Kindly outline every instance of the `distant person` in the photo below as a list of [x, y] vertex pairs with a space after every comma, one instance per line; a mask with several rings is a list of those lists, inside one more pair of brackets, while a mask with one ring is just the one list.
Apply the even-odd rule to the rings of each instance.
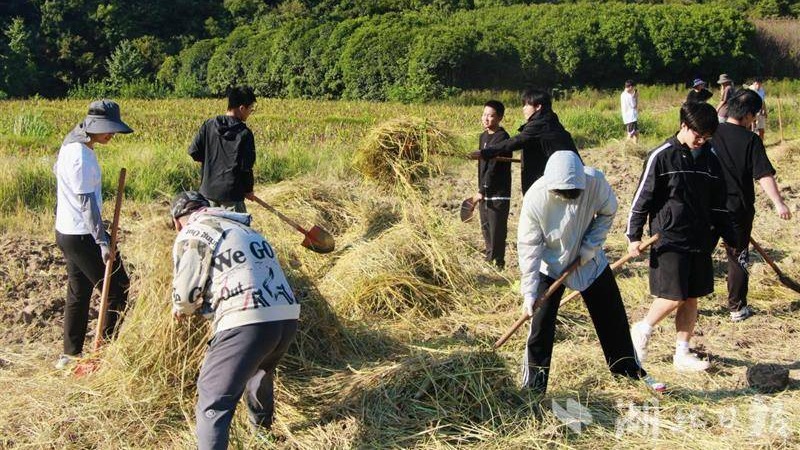
[[177, 235], [173, 249], [174, 267], [172, 301], [173, 316], [178, 322], [187, 316], [198, 314], [211, 320], [212, 336], [197, 380], [196, 430], [199, 450], [228, 448], [230, 426], [238, 401], [245, 395], [250, 423], [267, 431], [272, 426], [274, 411], [274, 371], [296, 335], [300, 306], [279, 264], [276, 253], [267, 240], [250, 226], [251, 215], [218, 208], [211, 208], [208, 201], [196, 191], [179, 193], [172, 202], [171, 215]]
[[764, 139], [767, 115], [767, 108], [765, 99], [766, 95], [763, 85], [763, 79], [759, 77], [755, 79], [749, 88], [758, 93], [762, 101], [762, 106], [751, 126], [752, 131], [758, 134], [759, 138], [763, 141]]
[[[511, 189], [511, 163], [493, 160], [480, 159], [478, 173], [479, 192], [472, 198], [479, 206], [481, 228], [485, 246], [485, 259], [501, 269], [505, 267], [505, 252], [507, 233], [507, 223], [510, 209]], [[500, 126], [505, 110], [504, 104], [496, 100], [491, 100], [485, 103], [481, 119], [484, 130], [479, 139], [479, 147], [483, 148], [508, 139], [509, 135], [504, 128]], [[513, 155], [511, 151], [500, 153], [500, 156], [509, 157]]]
[[650, 251], [649, 276], [650, 292], [655, 298], [646, 316], [630, 328], [633, 344], [640, 362], [646, 361], [647, 344], [654, 326], [674, 311], [677, 334], [673, 364], [678, 371], [704, 371], [710, 364], [689, 351], [689, 342], [693, 334], [698, 312], [696, 299], [714, 292], [714, 271], [711, 255], [719, 234], [728, 242], [735, 242], [736, 238], [726, 206], [726, 187], [719, 161], [712, 150], [709, 140], [719, 125], [714, 108], [706, 103], [686, 102], [680, 108], [680, 127], [679, 132], [648, 154], [638, 187], [633, 198], [626, 233], [629, 240], [629, 254], [638, 256], [644, 225], [649, 221], [651, 235], [659, 234], [660, 238]]
[[664, 385], [652, 381], [637, 361], [628, 328], [628, 322], [622, 298], [604, 251], [603, 246], [617, 210], [617, 198], [602, 172], [590, 167], [584, 167], [578, 155], [571, 151], [556, 151], [548, 160], [543, 177], [539, 178], [525, 194], [521, 211], [518, 232], [518, 244], [523, 312], [531, 318], [523, 367], [523, 386], [543, 395], [547, 389], [558, 311], [565, 286], [561, 286], [545, 301], [538, 299], [575, 260], [579, 260], [580, 266], [566, 278], [565, 285], [580, 292], [589, 312], [602, 348], [608, 368], [614, 374], [636, 379], [647, 377], [647, 381], [655, 390], [664, 390]]
[[256, 158], [254, 136], [245, 123], [255, 109], [256, 98], [251, 87], [241, 86], [232, 88], [228, 92], [228, 104], [226, 114], [207, 120], [201, 127], [188, 150], [191, 157], [202, 164], [202, 177], [200, 191], [208, 200], [212, 206], [219, 206], [238, 212], [246, 212], [244, 198], [252, 199], [254, 186], [253, 166]]
[[[54, 168], [57, 182], [57, 200], [55, 226], [56, 242], [65, 256], [67, 273], [67, 293], [64, 311], [63, 336], [63, 353], [54, 365], [59, 369], [64, 369], [81, 356], [89, 320], [90, 298], [94, 288], [101, 289], [105, 271], [105, 266], [110, 257], [110, 239], [102, 220], [102, 183], [101, 170], [95, 152], [95, 145], [108, 143], [118, 133], [132, 133], [132, 129], [122, 121], [118, 104], [110, 100], [104, 99], [90, 103], [87, 116], [63, 140]], [[111, 338], [118, 324], [127, 302], [130, 281], [118, 253], [114, 260], [108, 299], [109, 309], [105, 327], [102, 331], [104, 339]]]
[[755, 212], [755, 194], [753, 180], [757, 180], [763, 190], [773, 203], [777, 214], [782, 219], [787, 220], [791, 218], [791, 212], [784, 202], [774, 177], [776, 172], [767, 155], [762, 140], [749, 130], [762, 108], [761, 97], [753, 90], [743, 89], [733, 95], [728, 103], [728, 117], [726, 123], [720, 124], [713, 137], [714, 149], [721, 163], [725, 180], [727, 184], [727, 209], [732, 213], [733, 227], [738, 236], [737, 242], [728, 242], [726, 249], [728, 261], [728, 307], [732, 321], [741, 321], [753, 314], [747, 302], [749, 275], [746, 269], [749, 259], [749, 243]]
[[486, 147], [469, 155], [474, 159], [482, 158], [487, 160], [507, 152], [522, 149], [522, 158], [521, 181], [523, 194], [543, 174], [547, 160], [552, 153], [561, 150], [567, 150], [579, 153], [570, 133], [561, 124], [557, 115], [552, 109], [552, 97], [544, 91], [533, 89], [526, 89], [522, 94], [523, 112], [526, 122], [519, 129], [519, 134], [507, 140]]
[[626, 130], [628, 140], [633, 140], [635, 144], [638, 140], [638, 92], [634, 83], [633, 80], [627, 80], [624, 85], [624, 89], [620, 96], [622, 120]]
[[686, 99], [687, 102], [707, 102], [713, 95], [706, 87], [706, 82], [699, 78], [695, 78], [692, 83], [692, 88], [689, 92]]
[[727, 118], [728, 107], [727, 103], [735, 88], [732, 80], [728, 75], [723, 73], [718, 79], [717, 84], [720, 85], [720, 99], [716, 107], [719, 123], [724, 123]]

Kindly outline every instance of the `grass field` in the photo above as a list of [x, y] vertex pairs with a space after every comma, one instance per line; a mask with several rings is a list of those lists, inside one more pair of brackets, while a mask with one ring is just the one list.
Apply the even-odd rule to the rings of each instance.
[[[239, 448], [664, 448], [797, 448], [800, 444], [800, 297], [777, 282], [773, 273], [756, 255], [751, 272], [751, 303], [758, 314], [742, 323], [731, 323], [723, 306], [726, 294], [722, 253], [716, 253], [716, 293], [703, 299], [694, 346], [711, 358], [713, 368], [705, 374], [677, 374], [671, 369], [672, 319], [665, 320], [654, 334], [648, 371], [671, 386], [670, 394], [655, 396], [642, 384], [612, 378], [606, 370], [590, 319], [579, 300], [561, 309], [547, 397], [534, 398], [518, 388], [524, 338], [521, 332], [497, 352], [490, 345], [518, 316], [520, 303], [514, 239], [520, 198], [513, 199], [507, 269], [496, 272], [481, 262], [478, 224], [458, 222], [458, 203], [476, 190], [475, 163], [451, 156], [441, 160], [445, 172], [407, 191], [365, 182], [351, 165], [353, 154], [374, 126], [397, 115], [429, 118], [452, 132], [464, 154], [476, 145], [481, 104], [491, 93], [469, 93], [445, 103], [416, 105], [262, 99], [249, 123], [257, 138], [257, 194], [300, 222], [321, 224], [336, 236], [337, 251], [317, 256], [297, 245], [303, 238], [266, 211], [249, 204], [255, 226], [271, 240], [302, 303], [301, 330], [278, 374], [276, 423], [271, 436], [252, 434], [241, 407], [233, 427], [233, 445]], [[0, 101], [0, 250], [2, 345], [0, 349], [0, 448], [192, 448], [196, 374], [205, 348], [207, 325], [199, 320], [179, 326], [170, 319], [171, 244], [175, 234], [169, 227], [166, 202], [177, 189], [198, 186], [198, 172], [185, 150], [199, 125], [224, 107], [220, 100], [123, 101], [122, 116], [137, 132], [98, 149], [108, 201], [113, 197], [118, 168], [127, 167], [129, 179], [123, 208], [121, 249], [133, 281], [131, 304], [119, 339], [104, 348], [102, 371], [80, 380], [51, 369], [60, 349], [59, 303], [63, 306], [63, 270], [52, 243], [54, 180], [50, 171], [62, 136], [83, 116], [87, 101]], [[625, 249], [623, 225], [646, 151], [677, 130], [677, 109], [685, 93], [681, 87], [641, 87], [641, 144], [623, 143], [617, 92], [574, 91], [553, 107], [578, 141], [585, 161], [606, 172], [621, 205], [606, 250], [616, 260]], [[767, 84], [769, 100], [780, 94], [785, 143], [778, 143], [777, 102], [772, 100], [766, 142], [792, 213], [800, 215], [800, 86], [794, 82]], [[755, 234], [789, 276], [799, 279], [800, 228], [775, 217], [765, 196], [758, 194]], [[649, 305], [646, 266], [642, 260], [626, 265], [618, 277], [630, 319], [639, 320]], [[790, 388], [766, 395], [747, 387], [745, 370], [764, 361], [790, 368]], [[520, 106], [510, 93], [498, 93], [507, 103], [506, 127], [512, 134], [521, 121]], [[52, 302], [54, 311], [20, 313], [16, 310], [37, 302]], [[582, 412], [583, 424], [564, 418]]]

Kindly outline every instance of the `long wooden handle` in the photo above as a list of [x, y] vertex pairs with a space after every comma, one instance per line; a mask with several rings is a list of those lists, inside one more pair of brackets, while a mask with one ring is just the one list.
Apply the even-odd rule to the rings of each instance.
[[117, 237], [122, 201], [124, 197], [124, 189], [126, 178], [126, 168], [121, 168], [119, 176], [118, 186], [113, 218], [111, 226], [109, 249], [110, 255], [105, 267], [96, 332], [93, 343], [93, 351], [98, 351], [102, 341], [102, 332], [105, 327], [107, 319], [108, 299], [110, 288], [110, 282], [113, 270], [113, 266], [116, 256], [116, 249]]
[[490, 159], [495, 161], [502, 162], [520, 163], [522, 159], [517, 158], [505, 157], [495, 157]]
[[[566, 279], [580, 264], [580, 260], [579, 259], [574, 262], [564, 271], [560, 277], [553, 282], [541, 297], [537, 299], [536, 304], [541, 304], [546, 300], [563, 284]], [[494, 347], [496, 349], [503, 345], [508, 340], [531, 316], [523, 314], [505, 334], [495, 342]]]
[[305, 235], [309, 232], [305, 229], [296, 222], [289, 218], [279, 211], [267, 203], [256, 196], [252, 196], [253, 200], [260, 205], [275, 214], [281, 219], [288, 224]]
[[760, 245], [756, 242], [752, 236], [750, 238], [750, 242], [756, 250], [768, 264], [779, 276], [784, 276], [780, 269], [772, 259]]
[[[640, 252], [645, 250], [659, 239], [660, 235], [656, 234], [646, 240], [640, 243], [638, 248]], [[615, 262], [610, 266], [611, 270], [614, 271], [634, 257], [627, 253]], [[580, 291], [574, 291], [571, 293], [561, 301], [561, 305], [576, 298], [580, 295]]]

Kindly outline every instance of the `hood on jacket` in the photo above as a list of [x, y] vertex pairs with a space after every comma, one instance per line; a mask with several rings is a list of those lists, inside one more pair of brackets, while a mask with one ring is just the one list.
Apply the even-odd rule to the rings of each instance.
[[543, 179], [548, 190], [554, 190], [585, 189], [586, 183], [586, 176], [584, 172], [584, 166], [579, 156], [573, 151], [562, 150], [554, 152], [548, 159], [544, 172]]
[[227, 140], [233, 140], [242, 130], [246, 128], [246, 124], [242, 121], [234, 117], [225, 115], [216, 116], [214, 123], [215, 131], [222, 137]]
[[188, 224], [199, 219], [204, 215], [209, 215], [226, 219], [238, 222], [247, 226], [250, 226], [251, 220], [251, 215], [248, 213], [240, 213], [228, 210], [224, 208], [210, 207], [205, 207], [198, 210], [191, 214]]

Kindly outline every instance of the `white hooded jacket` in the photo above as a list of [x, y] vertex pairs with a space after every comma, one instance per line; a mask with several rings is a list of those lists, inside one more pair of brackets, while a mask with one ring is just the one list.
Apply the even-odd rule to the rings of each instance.
[[[583, 264], [565, 280], [565, 285], [574, 290], [582, 291], [588, 288], [609, 264], [602, 248], [617, 209], [617, 198], [601, 171], [588, 167], [584, 167], [578, 155], [570, 151], [558, 151], [549, 157], [543, 176], [534, 183], [524, 196], [518, 231], [518, 251], [521, 274], [521, 293], [526, 300], [536, 299], [540, 272], [557, 279], [569, 265], [580, 257]], [[574, 200], [565, 199], [551, 192], [556, 189], [582, 189], [581, 194]]]

